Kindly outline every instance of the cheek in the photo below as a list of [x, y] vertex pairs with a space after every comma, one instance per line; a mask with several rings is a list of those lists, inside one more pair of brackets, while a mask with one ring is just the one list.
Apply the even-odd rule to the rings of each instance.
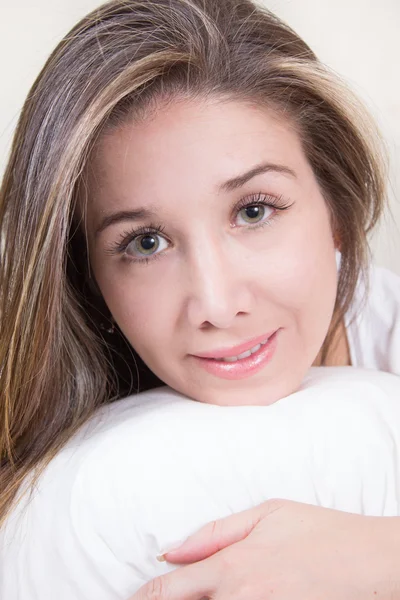
[[146, 272], [141, 273], [140, 269], [146, 270], [146, 266], [137, 268], [140, 276], [134, 276], [130, 265], [119, 266], [115, 268], [104, 270], [96, 275], [98, 284], [105, 301], [116, 322], [131, 344], [139, 354], [149, 347], [153, 347], [155, 341], [161, 352], [163, 344], [162, 340], [166, 339], [169, 325], [175, 317], [171, 313], [171, 303], [168, 292], [171, 286], [166, 286], [165, 277], [162, 270], [157, 269], [158, 277], [151, 277], [151, 281], [146, 281]]
[[271, 238], [268, 242], [268, 246], [263, 249], [263, 258], [258, 267], [258, 279], [263, 282], [264, 292], [275, 305], [294, 314], [299, 318], [307, 316], [317, 322], [330, 320], [336, 298], [337, 284], [336, 252], [327, 209], [322, 201], [314, 206], [314, 210], [303, 210], [292, 214], [270, 245]]
[[314, 238], [309, 237], [300, 243], [293, 243], [282, 256], [280, 268], [278, 274], [280, 281], [280, 291], [283, 297], [287, 299], [289, 303], [300, 308], [309, 304], [322, 303], [329, 297], [333, 301], [336, 294], [337, 272], [334, 244], [328, 239], [328, 243]]

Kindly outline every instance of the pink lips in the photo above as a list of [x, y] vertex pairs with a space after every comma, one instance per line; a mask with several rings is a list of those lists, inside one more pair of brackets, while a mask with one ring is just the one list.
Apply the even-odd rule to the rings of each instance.
[[[277, 336], [279, 329], [271, 334], [265, 334], [237, 346], [224, 349], [220, 349], [207, 353], [201, 353], [192, 357], [207, 371], [216, 376], [226, 379], [242, 379], [250, 376], [261, 370], [272, 358], [275, 352], [277, 344]], [[240, 359], [234, 362], [226, 362], [219, 359], [237, 356], [247, 351], [266, 340], [268, 339], [267, 343], [261, 346], [257, 351], [246, 358]]]

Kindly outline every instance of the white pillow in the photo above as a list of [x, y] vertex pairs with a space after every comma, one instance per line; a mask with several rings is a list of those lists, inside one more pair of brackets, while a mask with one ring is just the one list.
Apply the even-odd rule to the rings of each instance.
[[51, 463], [25, 508], [20, 504], [0, 536], [0, 597], [15, 600], [125, 600], [146, 581], [172, 568], [156, 560], [156, 555], [178, 540], [183, 539], [209, 521], [249, 508], [273, 497], [286, 498], [369, 515], [400, 515], [400, 377], [373, 371], [361, 371], [351, 368], [311, 369], [300, 391], [270, 406], [220, 407], [197, 403], [165, 388], [132, 397], [103, 408]]

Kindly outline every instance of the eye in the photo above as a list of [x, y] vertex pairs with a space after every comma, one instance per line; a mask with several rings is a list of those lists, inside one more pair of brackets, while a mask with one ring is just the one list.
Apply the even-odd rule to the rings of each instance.
[[155, 255], [164, 250], [168, 247], [168, 243], [164, 237], [155, 233], [146, 233], [137, 236], [125, 247], [125, 254], [132, 257], [137, 258], [147, 257]]
[[244, 207], [240, 209], [237, 215], [237, 225], [248, 225], [260, 223], [270, 218], [270, 217], [274, 212], [275, 208], [259, 203], [254, 203]]

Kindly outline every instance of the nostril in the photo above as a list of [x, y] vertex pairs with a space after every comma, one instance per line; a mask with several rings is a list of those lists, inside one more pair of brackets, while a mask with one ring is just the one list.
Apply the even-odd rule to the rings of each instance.
[[215, 326], [211, 323], [208, 321], [206, 321], [202, 323], [200, 327], [201, 330], [206, 330], [215, 328]]

